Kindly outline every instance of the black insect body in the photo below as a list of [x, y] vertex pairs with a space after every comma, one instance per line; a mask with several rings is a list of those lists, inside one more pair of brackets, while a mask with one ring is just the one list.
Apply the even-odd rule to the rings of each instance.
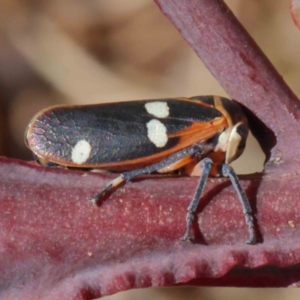
[[154, 172], [166, 173], [178, 170], [192, 176], [200, 176], [195, 194], [188, 208], [187, 219], [187, 228], [182, 240], [191, 239], [191, 225], [206, 182], [209, 175], [229, 177], [241, 201], [249, 231], [249, 239], [247, 243], [256, 243], [256, 237], [253, 223], [252, 212], [247, 196], [241, 187], [237, 176], [229, 164], [241, 155], [244, 150], [248, 131], [248, 124], [239, 104], [235, 101], [217, 96], [197, 96], [190, 98], [176, 98], [76, 106], [56, 106], [43, 110], [34, 117], [28, 126], [25, 137], [26, 143], [33, 152], [39, 162], [44, 165], [57, 164], [72, 167], [102, 169], [123, 172], [120, 176], [113, 180], [98, 194], [90, 198], [96, 203], [105, 193], [122, 183], [130, 180], [137, 176]]

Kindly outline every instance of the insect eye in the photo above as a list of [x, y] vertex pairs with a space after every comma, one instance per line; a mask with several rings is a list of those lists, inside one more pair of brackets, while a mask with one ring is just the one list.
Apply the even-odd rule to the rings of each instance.
[[245, 143], [240, 143], [238, 146], [238, 150], [241, 150], [245, 148]]

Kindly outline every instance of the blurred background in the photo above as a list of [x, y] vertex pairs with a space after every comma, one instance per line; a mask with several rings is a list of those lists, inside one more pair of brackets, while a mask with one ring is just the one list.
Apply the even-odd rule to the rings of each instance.
[[[1, 0], [0, 5], [0, 155], [28, 160], [33, 159], [30, 151], [24, 146], [24, 132], [29, 121], [40, 109], [57, 104], [85, 104], [117, 101], [214, 94], [227, 96], [225, 92], [203, 65], [169, 21], [163, 15], [151, 0], [133, 0], [129, 1], [115, 0], [104, 1], [98, 0], [51, 0]], [[300, 59], [300, 33], [295, 26], [290, 16], [288, 0], [227, 0], [226, 2], [272, 62], [296, 94], [300, 97]], [[104, 299], [200, 299], [299, 299], [300, 294], [297, 290], [279, 289], [186, 288], [153, 288], [121, 293]], [[238, 173], [251, 173], [262, 170], [264, 157], [255, 140], [250, 137], [246, 152], [234, 165]]]

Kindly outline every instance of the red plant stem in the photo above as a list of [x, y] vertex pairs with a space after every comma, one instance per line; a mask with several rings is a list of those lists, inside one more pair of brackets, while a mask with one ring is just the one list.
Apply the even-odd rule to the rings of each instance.
[[[284, 163], [287, 174], [295, 169], [300, 162], [300, 128], [299, 124], [300, 114], [300, 102], [281, 77], [254, 41], [222, 0], [176, 0], [170, 1], [154, 0], [163, 12], [173, 23], [202, 60], [206, 66], [231, 97], [242, 103], [255, 113], [275, 134], [277, 138], [277, 145], [272, 149], [270, 162], [267, 167], [270, 171], [276, 162]], [[275, 168], [275, 172], [283, 169]]]
[[285, 176], [265, 175], [253, 175], [240, 181], [251, 202], [257, 224], [259, 243], [255, 245], [244, 244], [249, 235], [240, 203], [232, 186], [226, 179], [209, 179], [202, 197], [193, 228], [195, 242], [184, 242], [180, 240], [185, 231], [186, 209], [190, 201], [191, 193], [196, 187], [196, 179], [189, 177], [147, 178], [126, 184], [114, 192], [97, 207], [87, 201], [87, 197], [102, 189], [113, 176], [106, 174], [95, 174], [57, 168], [47, 168], [15, 160], [0, 157], [0, 299], [34, 300], [38, 299], [87, 300], [129, 289], [152, 286], [187, 285], [214, 285], [266, 287], [300, 286], [300, 203], [298, 195], [300, 175]]

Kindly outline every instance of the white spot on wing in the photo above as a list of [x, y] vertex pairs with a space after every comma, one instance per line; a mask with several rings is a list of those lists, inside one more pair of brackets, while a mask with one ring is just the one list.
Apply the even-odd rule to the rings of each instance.
[[169, 116], [169, 108], [167, 102], [157, 101], [155, 102], [149, 102], [145, 104], [145, 107], [148, 113], [158, 118], [164, 118], [168, 116]]
[[148, 131], [148, 137], [152, 143], [154, 143], [156, 147], [160, 148], [165, 146], [168, 140], [167, 134], [167, 130], [164, 124], [159, 121], [160, 120], [152, 119], [146, 124]]
[[74, 163], [77, 164], [81, 164], [85, 162], [86, 162], [90, 155], [91, 151], [91, 147], [90, 143], [85, 140], [82, 140], [78, 141], [74, 148], [72, 150], [72, 154], [71, 158]]

